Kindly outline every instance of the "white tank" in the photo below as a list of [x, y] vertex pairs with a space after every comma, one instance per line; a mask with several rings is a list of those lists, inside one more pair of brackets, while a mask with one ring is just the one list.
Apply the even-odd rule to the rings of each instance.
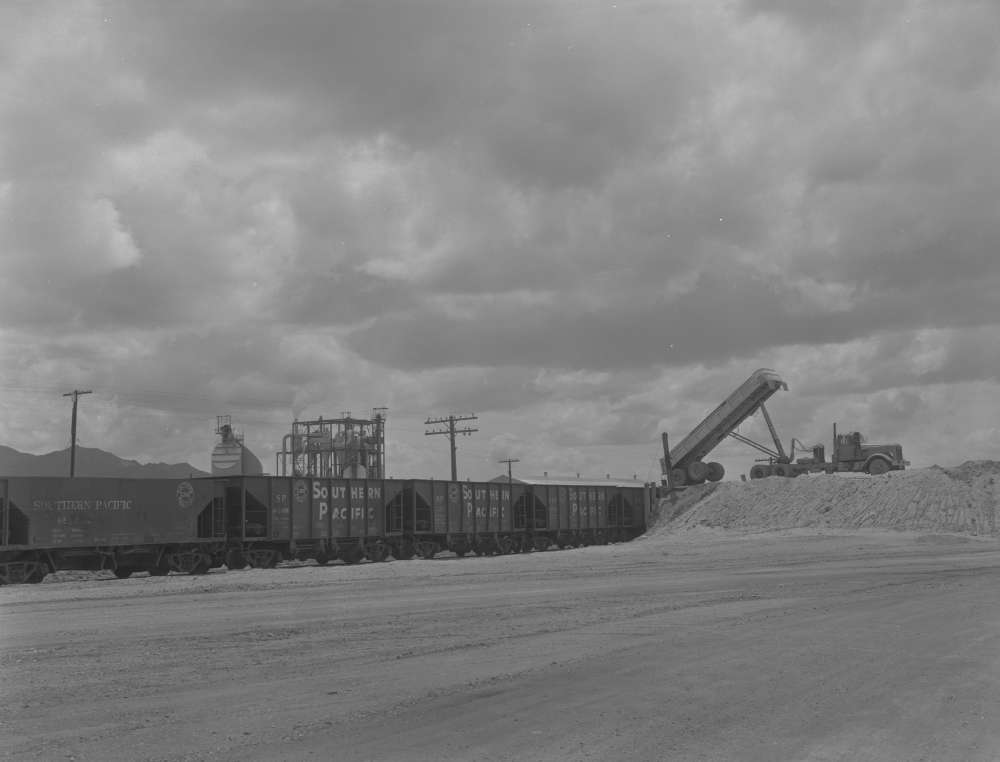
[[211, 471], [213, 476], [263, 475], [262, 464], [254, 454], [237, 439], [230, 426], [226, 425], [220, 429], [221, 441], [216, 444], [213, 450], [211, 460]]

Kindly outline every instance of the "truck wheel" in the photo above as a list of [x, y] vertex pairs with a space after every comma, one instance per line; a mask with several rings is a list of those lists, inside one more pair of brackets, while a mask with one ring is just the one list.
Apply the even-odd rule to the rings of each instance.
[[691, 483], [699, 483], [704, 482], [708, 474], [708, 466], [701, 461], [692, 461], [687, 467], [687, 474]]
[[710, 482], [718, 482], [725, 476], [725, 468], [719, 462], [709, 462], [707, 465], [707, 480]]
[[875, 458], [869, 462], [867, 470], [870, 475], [882, 475], [886, 473], [890, 470], [890, 465], [884, 458]]

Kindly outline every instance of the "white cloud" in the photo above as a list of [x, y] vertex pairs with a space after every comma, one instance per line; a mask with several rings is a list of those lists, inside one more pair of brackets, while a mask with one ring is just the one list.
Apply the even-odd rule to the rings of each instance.
[[[990, 4], [722, 2], [599, 5], [519, 2], [480, 6], [441, 0], [414, 4], [208, 6], [63, 3], [0, 8], [0, 229], [4, 368], [0, 383], [23, 396], [6, 406], [1, 442], [34, 450], [64, 443], [59, 425], [42, 437], [25, 409], [59, 421], [50, 396], [64, 385], [95, 387], [88, 436], [153, 456], [201, 448], [218, 412], [244, 417], [265, 462], [292, 418], [390, 405], [396, 476], [447, 466], [447, 453], [424, 446], [422, 420], [455, 409], [482, 413], [481, 436], [461, 450], [488, 477], [501, 450], [521, 459], [527, 471], [631, 473], [656, 460], [659, 430], [684, 431], [759, 365], [776, 367], [793, 385], [774, 408], [790, 435], [826, 439], [833, 420], [898, 439], [926, 459], [928, 431], [941, 419], [939, 448], [956, 454], [989, 448], [1000, 345], [994, 337], [1000, 297], [995, 200], [1000, 189], [998, 11]], [[746, 455], [728, 443], [719, 451], [735, 469]], [[143, 434], [124, 435], [130, 421], [143, 421]]]
[[93, 252], [93, 258], [81, 253], [87, 265], [94, 268], [99, 272], [124, 268], [137, 264], [142, 255], [129, 232], [123, 227], [120, 215], [111, 201], [105, 197], [84, 202], [80, 211], [82, 242], [84, 251]]

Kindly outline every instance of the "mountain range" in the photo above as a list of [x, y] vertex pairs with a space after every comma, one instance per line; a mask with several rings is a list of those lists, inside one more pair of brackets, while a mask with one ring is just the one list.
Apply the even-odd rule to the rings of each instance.
[[[82, 477], [142, 478], [188, 478], [211, 475], [186, 463], [173, 464], [161, 463], [144, 464], [134, 460], [126, 460], [104, 450], [77, 446], [75, 461], [75, 476]], [[12, 448], [0, 445], [0, 477], [31, 476], [69, 476], [70, 466], [70, 448], [37, 456], [20, 452]]]

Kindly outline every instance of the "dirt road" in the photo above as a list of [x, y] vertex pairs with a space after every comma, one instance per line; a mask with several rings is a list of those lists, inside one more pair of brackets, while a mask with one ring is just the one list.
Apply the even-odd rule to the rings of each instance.
[[885, 533], [808, 535], [739, 535], [694, 531], [642, 539], [629, 545], [515, 556], [215, 573], [205, 576], [59, 582], [0, 589], [1, 758], [23, 760], [881, 760], [1000, 760], [1000, 547], [995, 541]]

